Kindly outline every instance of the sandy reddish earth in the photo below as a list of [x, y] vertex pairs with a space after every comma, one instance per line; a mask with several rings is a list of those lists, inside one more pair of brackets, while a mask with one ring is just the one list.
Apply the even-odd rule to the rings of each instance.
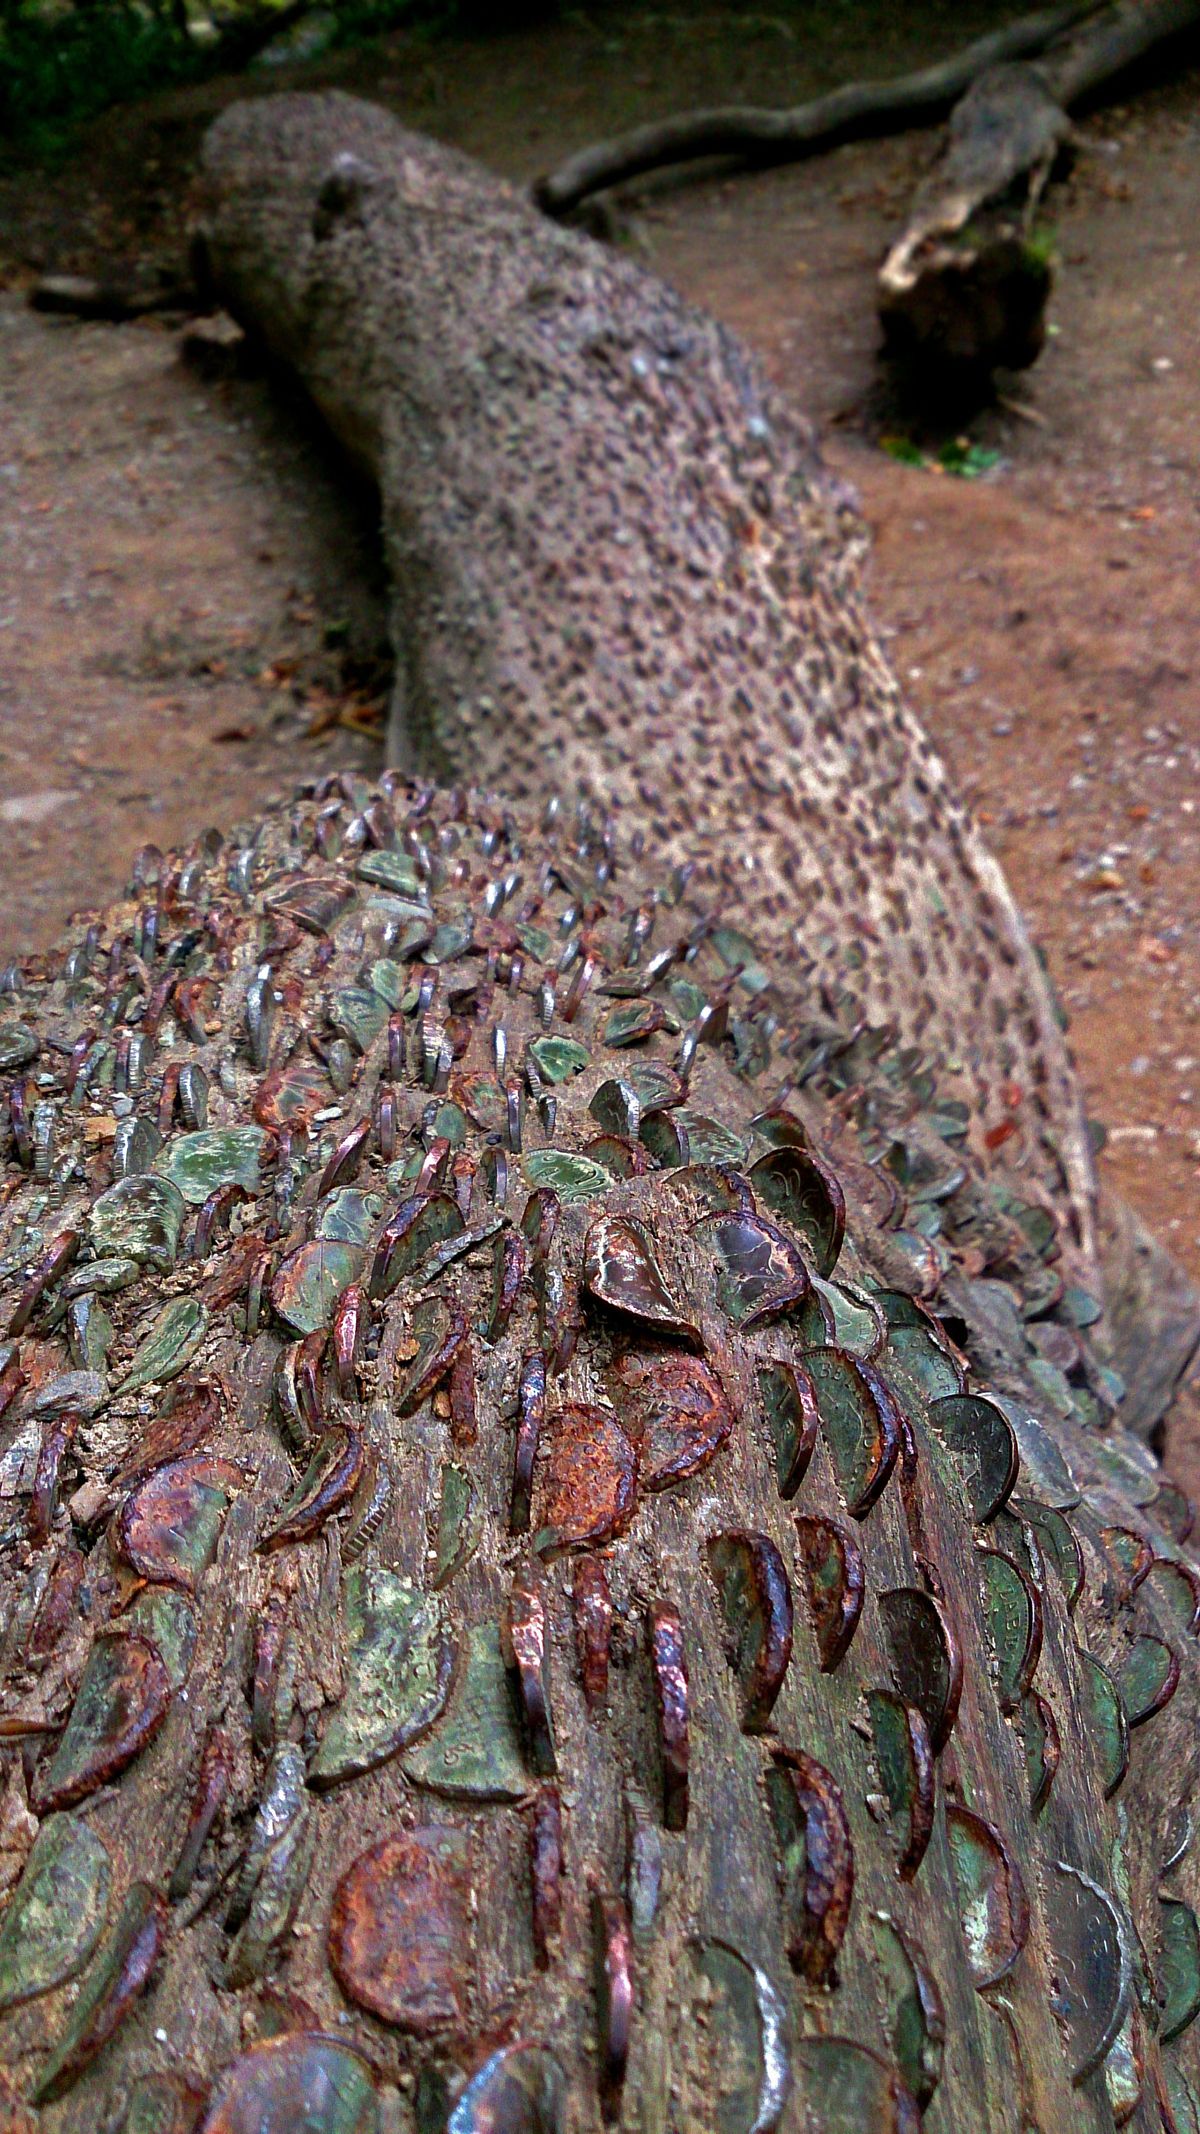
[[[878, 449], [873, 271], [932, 147], [927, 134], [848, 148], [799, 168], [692, 186], [639, 203], [632, 232], [654, 266], [743, 332], [823, 429], [830, 460], [856, 484], [875, 537], [871, 594], [901, 676], [988, 827], [1057, 979], [1093, 1110], [1109, 1127], [1105, 1172], [1200, 1275], [1200, 609], [1196, 378], [1200, 361], [1200, 123], [1194, 71], [1084, 122], [1082, 152], [1052, 211], [1062, 263], [1050, 342], [1038, 366], [970, 434], [1004, 454], [995, 474], [970, 484], [898, 464]], [[61, 172], [0, 180], [0, 956], [47, 943], [72, 909], [112, 893], [140, 842], [188, 839], [209, 819], [228, 823], [310, 769], [377, 761], [383, 619], [371, 502], [355, 496], [298, 409], [260, 376], [204, 376], [181, 358], [178, 332], [158, 321], [116, 327], [51, 323], [28, 314], [21, 293], [37, 268], [176, 254], [185, 185], [203, 123], [239, 86], [218, 83], [109, 117]], [[611, 8], [553, 31], [465, 47], [394, 39], [369, 55], [342, 55], [291, 77], [364, 89], [519, 178], [630, 119], [707, 98], [800, 96], [867, 69], [898, 69], [925, 53], [901, 9], [838, 11], [843, 36], [814, 47], [779, 16]], [[996, 16], [979, 6], [907, 11], [943, 49]]]

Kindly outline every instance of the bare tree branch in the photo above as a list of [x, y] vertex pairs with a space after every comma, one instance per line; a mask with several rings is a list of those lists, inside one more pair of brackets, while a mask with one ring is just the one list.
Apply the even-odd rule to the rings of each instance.
[[1154, 47], [1197, 26], [1200, 16], [1196, 0], [1132, 0], [1132, 4], [1109, 6], [1092, 23], [1085, 23], [1078, 34], [1064, 41], [1059, 49], [1050, 49], [1040, 68], [1049, 89], [1065, 109], [1073, 109], [1147, 55]]
[[946, 114], [975, 79], [993, 65], [1039, 54], [1067, 29], [1097, 12], [1094, 2], [1034, 13], [978, 40], [946, 60], [895, 79], [853, 83], [790, 109], [730, 106], [690, 112], [635, 128], [606, 142], [590, 145], [533, 185], [534, 202], [553, 217], [562, 217], [593, 193], [662, 167], [719, 155], [737, 155], [754, 164], [798, 160], [849, 139], [929, 124]]

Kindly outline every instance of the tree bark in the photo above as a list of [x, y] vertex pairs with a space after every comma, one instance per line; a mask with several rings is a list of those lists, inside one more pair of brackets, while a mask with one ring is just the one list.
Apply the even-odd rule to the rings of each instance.
[[[0, 1888], [0, 2123], [8, 2134], [600, 2134], [918, 2134], [1101, 2134], [1193, 2125], [1200, 2060], [1200, 1856], [1189, 1811], [1200, 1776], [1200, 1578], [1185, 1551], [1191, 1508], [1099, 1403], [1077, 1299], [1060, 1293], [1044, 1210], [996, 1205], [894, 1030], [840, 1032], [778, 928], [773, 950], [692, 909], [666, 807], [546, 807], [570, 749], [617, 737], [644, 773], [653, 708], [637, 581], [668, 629], [674, 748], [697, 842], [712, 765], [677, 713], [692, 661], [721, 722], [717, 779], [738, 790], [722, 831], [741, 859], [758, 839], [751, 795], [779, 768], [762, 745], [740, 761], [782, 616], [798, 765], [814, 758], [836, 819], [838, 747], [857, 742], [852, 840], [882, 879], [920, 893], [879, 840], [869, 717], [935, 774], [865, 631], [810, 441], [720, 329], [526, 209], [478, 174], [346, 99], [286, 99], [225, 115], [209, 146], [214, 264], [379, 470], [403, 570], [412, 656], [440, 687], [468, 674], [436, 640], [473, 628], [464, 663], [489, 656], [503, 731], [486, 766], [482, 703], [451, 704], [473, 769], [533, 760], [536, 810], [403, 780], [324, 779], [239, 831], [135, 862], [129, 895], [19, 975], [5, 1015], [0, 1264]], [[502, 622], [535, 585], [526, 620], [547, 663], [566, 638], [580, 665], [504, 672]], [[921, 838], [975, 881], [970, 825], [929, 808]], [[742, 660], [740, 696], [723, 684], [711, 617]], [[1006, 907], [992, 904], [958, 952], [996, 946]], [[637, 688], [605, 698], [632, 635]], [[536, 548], [555, 510], [582, 547]], [[912, 930], [938, 938], [931, 896]], [[616, 616], [587, 605], [615, 582]]]
[[545, 221], [507, 187], [360, 102], [333, 97], [270, 99], [233, 108], [208, 137], [205, 239], [216, 283], [230, 309], [299, 375], [342, 441], [381, 486], [398, 676], [389, 748], [408, 767], [490, 784], [517, 799], [544, 795], [550, 747], [556, 788], [658, 824], [690, 876], [690, 896], [721, 903], [730, 922], [778, 942], [810, 995], [823, 984], [838, 1013], [891, 1025], [960, 1074], [984, 1164], [1003, 1086], [1022, 1092], [1002, 1145], [1050, 1196], [1091, 1272], [1093, 1169], [1079, 1095], [1049, 994], [1006, 884], [894, 684], [857, 596], [858, 524], [847, 497], [821, 468], [811, 432], [734, 337], [625, 258]]
[[[1102, 1282], [1094, 1241], [1094, 1170], [1080, 1097], [1049, 992], [1004, 879], [896, 690], [857, 597], [858, 526], [846, 498], [820, 467], [810, 432], [734, 338], [628, 260], [548, 223], [499, 182], [360, 102], [334, 97], [270, 99], [234, 108], [208, 138], [204, 245], [229, 308], [299, 375], [341, 440], [381, 488], [398, 678], [388, 747], [407, 766], [542, 800], [547, 784], [654, 826], [688, 876], [687, 896], [776, 947], [810, 1005], [821, 987], [837, 1015], [891, 1025], [938, 1062], [944, 1085], [963, 1095], [979, 1163], [1017, 1171], [1021, 1197], [1046, 1195], [1086, 1287]], [[1198, 1303], [1189, 1289], [1173, 1314], [1179, 1367], [1194, 1347]], [[987, 1139], [1002, 1085], [1017, 1091], [997, 1157]]]
[[[221, 842], [144, 857], [128, 897], [27, 973], [5, 1040], [37, 1047], [37, 1111], [54, 1116], [55, 1221], [67, 1227], [30, 1263], [48, 1195], [15, 1130], [26, 1123], [19, 1071], [0, 1152], [0, 2125], [6, 2134], [1107, 2134], [1181, 2127], [1198, 2078], [1200, 1847], [1188, 1842], [1200, 1774], [1199, 1590], [1177, 1538], [1188, 1517], [1152, 1461], [1118, 1428], [1049, 1413], [1020, 1314], [971, 1279], [960, 1191], [939, 1203], [951, 1272], [918, 1276], [976, 1355], [965, 1402], [955, 1349], [908, 1289], [890, 1178], [893, 1055], [845, 1054], [771, 1106], [799, 1033], [773, 996], [740, 986], [730, 1012], [689, 1048], [675, 1008], [729, 1005], [729, 967], [717, 934], [688, 941], [652, 829], [640, 854], [603, 822], [511, 813], [476, 795], [350, 777], [323, 782]], [[164, 1129], [154, 1169], [116, 1179], [85, 1129], [111, 1092], [99, 1003], [140, 1010], [140, 1071], [130, 1098], [143, 1144]], [[91, 1369], [64, 1375], [62, 1292], [114, 1228], [139, 1256], [88, 1319]], [[639, 1119], [610, 1110], [633, 1080], [688, 1105]], [[207, 1133], [181, 1115], [184, 1074], [214, 1092]], [[570, 1055], [552, 1117], [533, 1063]], [[640, 1010], [651, 1026], [631, 1053], [613, 1011]], [[446, 1045], [451, 1078], [435, 1095], [423, 1064]], [[192, 1326], [189, 1373], [161, 1315]], [[705, 1137], [725, 1136], [721, 1168], [700, 1160]]]

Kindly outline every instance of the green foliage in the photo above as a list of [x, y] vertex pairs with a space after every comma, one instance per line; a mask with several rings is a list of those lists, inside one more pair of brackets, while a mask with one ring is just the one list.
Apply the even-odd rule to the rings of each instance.
[[889, 456], [903, 464], [924, 468], [928, 463], [926, 457], [919, 446], [911, 439], [900, 435], [889, 435], [880, 439], [881, 447]]
[[[0, 141], [7, 152], [51, 158], [68, 147], [74, 126], [110, 106], [174, 83], [245, 64], [247, 52], [263, 42], [272, 14], [293, 19], [285, 0], [219, 0], [210, 13], [203, 0], [0, 0]], [[332, 44], [355, 43], [401, 27], [438, 34], [512, 30], [559, 12], [555, 0], [313, 0], [312, 12], [333, 16]]]
[[0, 137], [29, 153], [52, 155], [65, 145], [73, 123], [91, 116], [112, 103], [198, 70], [201, 53], [175, 19], [148, 8], [121, 4], [50, 8], [23, 0], [7, 0], [0, 15]]
[[880, 440], [883, 449], [893, 458], [904, 464], [964, 479], [977, 479], [997, 468], [1002, 456], [998, 449], [982, 446], [961, 435], [947, 440], [932, 454], [926, 452], [910, 438], [900, 435], [889, 435]]
[[1033, 227], [1026, 235], [1023, 245], [1024, 256], [1031, 267], [1048, 273], [1058, 263], [1057, 233], [1051, 225], [1040, 224]]
[[1001, 454], [998, 449], [982, 446], [960, 437], [949, 441], [940, 448], [937, 455], [938, 464], [947, 472], [964, 479], [976, 479], [994, 469], [1000, 462]]

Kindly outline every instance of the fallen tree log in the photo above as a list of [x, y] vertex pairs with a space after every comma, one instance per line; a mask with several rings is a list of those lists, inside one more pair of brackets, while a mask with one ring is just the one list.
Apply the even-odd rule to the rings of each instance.
[[1045, 311], [1053, 277], [1050, 252], [1033, 241], [1033, 217], [1055, 161], [1071, 133], [1070, 121], [1034, 66], [1006, 66], [984, 74], [954, 109], [946, 148], [934, 174], [922, 184], [903, 233], [890, 248], [878, 276], [878, 306], [886, 352], [907, 374], [909, 383], [936, 395], [945, 390], [947, 372], [957, 374], [965, 390], [972, 393], [996, 368], [1021, 369], [1034, 362], [1045, 342]]
[[686, 113], [637, 128], [579, 152], [532, 186], [534, 201], [548, 216], [565, 217], [596, 193], [665, 167], [722, 156], [758, 167], [821, 153], [846, 140], [931, 123], [951, 113], [947, 142], [938, 164], [918, 190], [907, 224], [879, 270], [878, 301], [887, 350], [930, 392], [941, 394], [949, 374], [971, 391], [997, 367], [1020, 369], [1035, 360], [1043, 344], [1053, 263], [1031, 228], [1042, 192], [1072, 131], [1069, 112], [1119, 79], [1156, 48], [1200, 25], [1200, 0], [1113, 0], [1024, 18], [933, 66], [891, 81], [856, 82], [791, 110], [727, 107]]
[[[1003, 878], [897, 689], [858, 600], [862, 533], [849, 498], [822, 470], [811, 432], [734, 338], [633, 263], [547, 222], [512, 190], [365, 105], [339, 96], [270, 99], [230, 110], [207, 138], [200, 244], [229, 309], [299, 375], [334, 431], [381, 488], [397, 677], [388, 749], [395, 761], [533, 800], [548, 786], [653, 829], [684, 870], [682, 900], [723, 909], [732, 967], [743, 927], [778, 945], [810, 1002], [819, 987], [831, 1018], [816, 1047], [859, 1025], [885, 1025], [932, 1063], [944, 1091], [961, 1097], [968, 1137], [984, 1170], [1007, 1166], [1021, 1200], [1055, 1211], [1058, 1243], [1096, 1283], [1093, 1164], [1086, 1121], [1051, 997]], [[1181, 1366], [1195, 1342], [1191, 1306], [1180, 1315], [1173, 1350]]]
[[589, 145], [533, 184], [534, 202], [551, 217], [565, 218], [589, 196], [664, 167], [721, 156], [739, 158], [751, 167], [800, 160], [852, 139], [928, 125], [945, 116], [970, 84], [989, 67], [1037, 54], [1065, 29], [1094, 11], [1094, 0], [1085, 3], [1034, 13], [981, 38], [949, 58], [901, 77], [849, 84], [799, 106], [777, 110], [739, 105], [702, 109], [636, 127], [608, 141]]
[[[1068, 1310], [1030, 1325], [973, 1279], [952, 1193], [929, 1310], [894, 1286], [898, 1240], [957, 1162], [900, 1186], [870, 1119], [892, 1112], [900, 1054], [858, 1050], [765, 1110], [746, 1041], [786, 1071], [794, 1027], [761, 984], [726, 1021], [729, 970], [717, 934], [683, 947], [657, 841], [468, 793], [343, 774], [182, 852], [139, 854], [128, 894], [6, 980], [0, 1195], [0, 2122], [5, 2134], [912, 2134], [1183, 2134], [1200, 2110], [1200, 1857], [1191, 1816], [1200, 1781], [1200, 1578], [1189, 1499], [1125, 1431], [1046, 1411], [1043, 1341], [1083, 1352]], [[689, 1100], [641, 1121], [620, 1093], [635, 1082]]]
[[[21, 2134], [664, 2134], [1029, 2134], [1189, 2127], [1200, 2111], [1199, 1567], [1187, 1549], [1194, 1508], [1134, 1439], [1087, 1410], [1088, 1334], [1030, 1237], [1013, 1286], [978, 1280], [977, 1175], [919, 1109], [920, 1072], [886, 1030], [813, 1056], [795, 957], [684, 915], [673, 831], [653, 811], [608, 817], [344, 773], [184, 852], [139, 854], [127, 896], [6, 977], [0, 1203], [0, 2126]], [[351, 263], [284, 255], [267, 308], [304, 289], [311, 358], [358, 359], [356, 449], [398, 474], [390, 400], [412, 365], [413, 491], [465, 423], [465, 463], [496, 479], [480, 409], [497, 396], [517, 570], [533, 566], [516, 509], [533, 439], [518, 431], [509, 251], [521, 231], [459, 164], [362, 120], [351, 164], [352, 107], [287, 103], [220, 130], [216, 262], [238, 256], [233, 164], [259, 203], [324, 124], [336, 158], [305, 197], [307, 247], [353, 235], [371, 316], [344, 308]], [[619, 288], [580, 283], [584, 253], [559, 253], [537, 293], [556, 462], [587, 402], [561, 302], [591, 303], [582, 346], [621, 389], [577, 474], [603, 475], [631, 413], [622, 355], [668, 362], [642, 285], [640, 335], [624, 346]], [[676, 364], [715, 364], [700, 412], [724, 418], [694, 494], [736, 483], [775, 411], [714, 329], [663, 300]], [[806, 617], [833, 661], [871, 652], [843, 581]], [[529, 678], [544, 801], [573, 714]], [[815, 489], [797, 425], [753, 477], [761, 492]], [[481, 341], [455, 345], [455, 295], [473, 258], [493, 297]], [[416, 330], [440, 247], [442, 373], [435, 398]], [[474, 496], [443, 486], [429, 497], [470, 563]], [[737, 607], [744, 525], [695, 606]], [[1077, 1374], [1066, 1414], [1053, 1405], [1049, 1358]], [[838, 555], [810, 547], [801, 561], [829, 582]], [[632, 417], [645, 479], [657, 440]], [[496, 548], [497, 613], [515, 588]]]
[[919, 188], [905, 228], [888, 253], [879, 273], [878, 300], [887, 349], [924, 387], [940, 393], [950, 372], [969, 389], [998, 368], [1021, 369], [1035, 360], [1044, 342], [1046, 304], [1053, 280], [1049, 246], [1036, 240], [1035, 223], [1046, 185], [1073, 132], [1069, 112], [1162, 44], [1200, 24], [1198, 0], [1118, 0], [1051, 45], [1038, 60], [992, 66], [975, 80], [952, 114], [945, 147], [936, 166]]
[[544, 792], [549, 747], [558, 788], [660, 823], [706, 896], [723, 899], [730, 922], [783, 937], [828, 994], [961, 1068], [981, 1138], [1001, 1123], [1089, 1251], [1093, 1176], [1079, 1099], [1047, 989], [1003, 880], [895, 687], [859, 605], [855, 580], [862, 535], [847, 498], [821, 469], [811, 432], [730, 335], [633, 263], [541, 218], [517, 194], [462, 160], [406, 133], [380, 110], [333, 95], [234, 106], [207, 137], [203, 233], [210, 271], [229, 308], [299, 374], [337, 434], [381, 487], [398, 670], [388, 749], [405, 766], [485, 782], [520, 799]]

